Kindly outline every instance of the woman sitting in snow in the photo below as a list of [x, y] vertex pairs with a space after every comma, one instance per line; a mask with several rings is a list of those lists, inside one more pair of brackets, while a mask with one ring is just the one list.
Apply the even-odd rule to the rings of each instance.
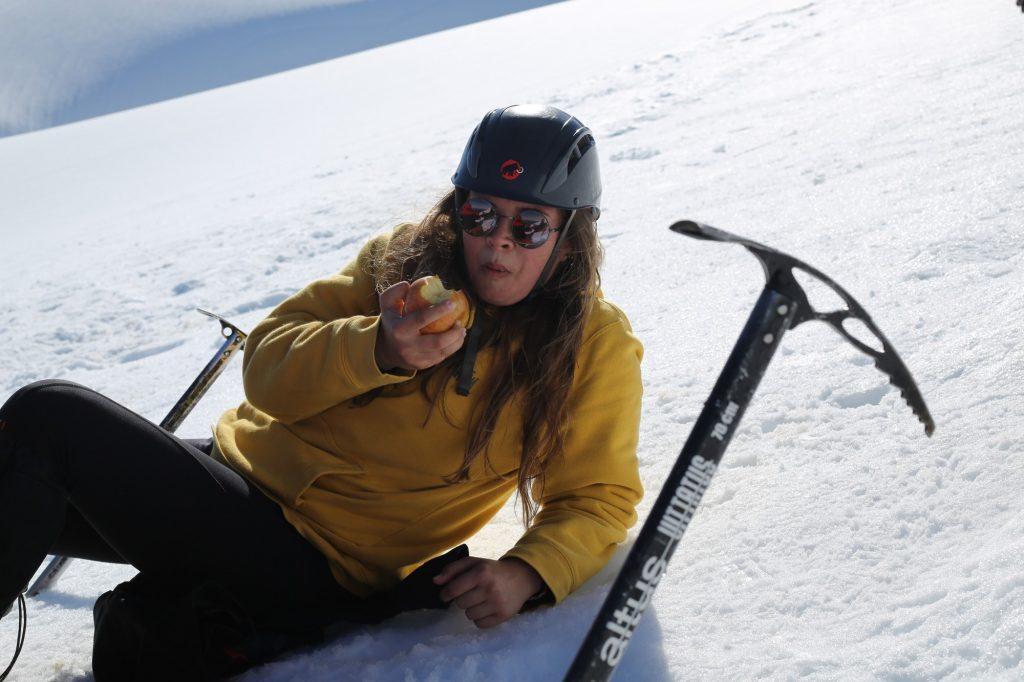
[[[551, 107], [515, 106], [489, 112], [472, 134], [453, 180], [454, 188], [420, 221], [371, 240], [339, 274], [314, 282], [279, 306], [253, 330], [246, 342], [243, 371], [246, 402], [222, 415], [210, 441], [183, 441], [93, 391], [66, 381], [43, 381], [19, 389], [0, 411], [0, 599], [3, 609], [12, 603], [48, 553], [134, 564], [149, 594], [170, 595], [195, 607], [197, 586], [216, 584], [251, 625], [250, 633], [288, 633], [305, 642], [334, 622], [372, 622], [404, 609], [453, 603], [482, 629], [502, 623], [534, 603], [559, 602], [601, 568], [634, 522], [641, 491], [636, 456], [641, 396], [641, 346], [620, 309], [603, 300], [599, 287], [601, 249], [595, 227], [601, 190], [596, 150], [590, 131], [572, 116]], [[423, 335], [421, 328], [448, 312], [442, 304], [402, 316], [399, 311], [414, 278], [435, 273], [451, 289], [466, 289], [474, 303], [470, 327]], [[515, 492], [529, 527], [499, 560], [467, 556], [464, 547], [443, 554], [481, 529]], [[232, 656], [260, 658], [235, 640]]]

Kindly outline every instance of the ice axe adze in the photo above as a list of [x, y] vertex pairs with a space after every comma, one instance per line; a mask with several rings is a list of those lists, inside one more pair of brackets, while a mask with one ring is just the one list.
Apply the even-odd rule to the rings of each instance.
[[[201, 398], [220, 375], [234, 354], [243, 347], [247, 334], [220, 316], [201, 309], [196, 309], [201, 313], [220, 322], [223, 342], [212, 358], [194, 380], [160, 423], [160, 427], [171, 433], [175, 432]], [[25, 594], [30, 597], [36, 596], [42, 591], [51, 587], [68, 566], [72, 558], [61, 556], [55, 556]]]
[[[692, 221], [681, 221], [670, 226], [673, 231], [699, 239], [740, 244], [758, 258], [768, 280], [721, 373], [641, 531], [565, 678], [569, 680], [607, 680], [612, 675], [628, 644], [739, 423], [785, 331], [811, 319], [826, 322], [854, 346], [874, 359], [874, 364], [897, 387], [930, 436], [935, 424], [907, 367], [861, 305], [850, 294], [823, 273], [797, 259], [762, 244]], [[846, 303], [846, 309], [829, 312], [815, 311], [793, 273], [798, 269], [828, 286]], [[842, 324], [848, 320], [860, 320], [876, 338], [882, 350], [876, 350], [851, 334]]]

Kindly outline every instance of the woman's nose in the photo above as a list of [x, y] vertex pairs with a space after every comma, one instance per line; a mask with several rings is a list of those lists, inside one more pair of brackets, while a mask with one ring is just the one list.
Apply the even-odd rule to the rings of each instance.
[[509, 249], [514, 247], [515, 243], [512, 237], [512, 227], [513, 217], [499, 216], [497, 224], [495, 228], [487, 237], [491, 244], [500, 248]]

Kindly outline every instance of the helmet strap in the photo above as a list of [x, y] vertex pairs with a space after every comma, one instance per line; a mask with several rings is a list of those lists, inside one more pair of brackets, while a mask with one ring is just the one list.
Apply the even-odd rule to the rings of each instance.
[[568, 233], [577, 211], [572, 209], [562, 229], [558, 231], [554, 247], [544, 267], [532, 289], [524, 300], [529, 301], [535, 298], [538, 294], [540, 290], [547, 282], [551, 275], [558, 260], [559, 248]]

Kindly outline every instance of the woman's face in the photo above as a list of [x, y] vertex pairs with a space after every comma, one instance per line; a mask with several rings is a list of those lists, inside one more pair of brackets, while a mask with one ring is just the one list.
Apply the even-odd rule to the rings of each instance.
[[[494, 231], [487, 236], [475, 237], [462, 232], [463, 252], [466, 269], [477, 296], [488, 304], [499, 306], [512, 305], [524, 299], [532, 290], [554, 247], [559, 233], [552, 232], [549, 238], [542, 246], [531, 249], [523, 248], [512, 240], [510, 218], [500, 218]], [[557, 228], [562, 226], [563, 212], [556, 208], [505, 199], [491, 195], [471, 192], [470, 197], [482, 197], [491, 202], [501, 216], [512, 216], [525, 209], [535, 209], [545, 214], [550, 225]], [[568, 248], [564, 241], [561, 249], [563, 258]]]

